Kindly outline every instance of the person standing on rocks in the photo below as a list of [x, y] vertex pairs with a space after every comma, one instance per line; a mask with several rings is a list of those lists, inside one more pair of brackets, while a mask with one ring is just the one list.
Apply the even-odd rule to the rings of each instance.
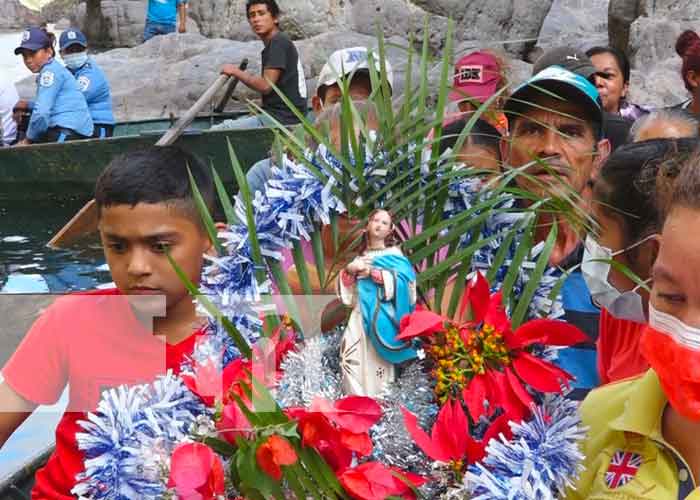
[[113, 133], [115, 122], [113, 111], [110, 87], [105, 75], [101, 68], [87, 55], [87, 39], [81, 31], [74, 29], [68, 29], [61, 34], [59, 43], [60, 53], [66, 66], [76, 79], [79, 88], [85, 97], [94, 125], [94, 131], [93, 136], [98, 138], [111, 137]]
[[[305, 77], [297, 49], [288, 36], [279, 29], [279, 8], [275, 0], [248, 0], [246, 4], [247, 17], [253, 31], [264, 43], [262, 54], [262, 75], [256, 75], [240, 69], [235, 64], [225, 64], [221, 69], [221, 73], [229, 75], [262, 95], [262, 109], [279, 123], [286, 126], [299, 123], [298, 119], [272, 87], [276, 86], [300, 112], [307, 113], [307, 94]], [[230, 129], [251, 128], [270, 126], [274, 123], [265, 116], [249, 116], [233, 120], [226, 120], [218, 128]]]
[[173, 33], [177, 30], [180, 33], [186, 33], [187, 4], [187, 0], [148, 0], [147, 15], [143, 38], [144, 42], [158, 35]]

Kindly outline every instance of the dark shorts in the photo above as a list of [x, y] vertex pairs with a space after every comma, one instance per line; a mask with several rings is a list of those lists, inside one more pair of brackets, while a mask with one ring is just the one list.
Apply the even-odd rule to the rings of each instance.
[[169, 24], [155, 23], [147, 20], [145, 25], [143, 39], [144, 42], [155, 36], [168, 34], [176, 31], [176, 24]]

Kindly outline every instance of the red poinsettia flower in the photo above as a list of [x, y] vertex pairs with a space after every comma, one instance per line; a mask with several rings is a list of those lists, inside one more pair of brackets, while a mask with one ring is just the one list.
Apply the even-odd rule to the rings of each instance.
[[176, 489], [178, 498], [185, 500], [212, 500], [225, 493], [225, 484], [223, 467], [220, 458], [207, 446], [201, 443], [186, 443], [178, 446], [172, 453], [168, 487]]
[[292, 465], [297, 462], [298, 458], [297, 454], [292, 445], [284, 438], [278, 435], [274, 434], [268, 437], [266, 441], [259, 445], [256, 451], [256, 460], [259, 467], [266, 473], [274, 479], [279, 481], [282, 477], [282, 471], [281, 466], [287, 466]]
[[477, 420], [484, 414], [490, 415], [500, 406], [511, 419], [518, 421], [530, 414], [532, 399], [526, 388], [526, 384], [539, 392], [560, 392], [574, 377], [550, 362], [538, 358], [527, 350], [535, 344], [569, 346], [585, 341], [588, 337], [576, 327], [563, 321], [544, 319], [531, 320], [513, 331], [503, 305], [501, 292], [490, 294], [489, 284], [481, 274], [477, 273], [476, 278], [469, 283], [461, 303], [459, 318], [463, 317], [468, 306], [473, 320], [459, 324], [435, 313], [423, 310], [413, 313], [402, 320], [399, 339], [404, 340], [419, 336], [426, 337], [426, 355], [434, 364], [433, 375], [437, 378], [436, 393], [441, 402], [462, 395], [472, 419]]
[[481, 460], [485, 454], [485, 448], [491, 438], [503, 432], [506, 437], [510, 437], [510, 431], [504, 414], [490, 426], [481, 441], [477, 441], [471, 437], [468, 419], [459, 401], [448, 400], [442, 407], [434, 424], [430, 436], [418, 426], [417, 417], [404, 408], [401, 409], [404, 416], [404, 422], [409, 433], [417, 445], [426, 455], [434, 460], [453, 464], [456, 470], [461, 470], [463, 466]]
[[[356, 467], [343, 471], [338, 477], [340, 483], [348, 494], [356, 500], [384, 500], [389, 497], [397, 497], [414, 500], [415, 496], [411, 488], [405, 481], [411, 483], [415, 488], [427, 483], [426, 479], [420, 476], [406, 472], [394, 467], [388, 467], [378, 462], [366, 462]], [[395, 475], [400, 475], [404, 480]]]
[[382, 414], [381, 408], [377, 402], [370, 398], [358, 396], [351, 396], [338, 400], [333, 404], [322, 398], [318, 398], [313, 401], [309, 409], [301, 408], [291, 408], [286, 410], [286, 414], [291, 418], [298, 421], [298, 428], [302, 438], [302, 444], [316, 449], [335, 471], [343, 470], [350, 465], [354, 453], [361, 457], [369, 455], [372, 451], [372, 444], [369, 434], [370, 428], [378, 421]]

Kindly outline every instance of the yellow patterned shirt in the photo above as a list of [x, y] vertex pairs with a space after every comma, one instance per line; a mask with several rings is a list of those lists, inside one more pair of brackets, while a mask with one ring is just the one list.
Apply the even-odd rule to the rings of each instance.
[[700, 500], [700, 488], [697, 488], [691, 470], [681, 456], [661, 436], [662, 417], [667, 401], [655, 372], [650, 370], [641, 376], [600, 387], [590, 393], [581, 405], [582, 420], [588, 428], [588, 436], [582, 448], [586, 458], [584, 464], [586, 468], [576, 486], [576, 490], [569, 490], [566, 499], [611, 500], [635, 500], [639, 499], [660, 500]]

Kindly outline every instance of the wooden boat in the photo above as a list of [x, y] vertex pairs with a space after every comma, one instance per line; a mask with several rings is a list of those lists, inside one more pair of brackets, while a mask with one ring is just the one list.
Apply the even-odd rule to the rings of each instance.
[[[107, 139], [90, 139], [59, 144], [53, 143], [0, 149], [0, 201], [10, 201], [14, 199], [45, 199], [74, 197], [89, 198], [98, 175], [113, 156], [131, 150], [153, 145], [170, 126], [171, 120], [146, 120], [119, 124], [115, 129], [115, 136]], [[246, 169], [259, 160], [267, 156], [274, 136], [270, 129], [227, 130], [208, 130], [211, 125], [237, 115], [201, 115], [183, 134], [176, 142], [214, 165], [224, 182], [231, 183], [233, 178], [227, 143], [227, 138], [231, 143], [241, 164]]]

